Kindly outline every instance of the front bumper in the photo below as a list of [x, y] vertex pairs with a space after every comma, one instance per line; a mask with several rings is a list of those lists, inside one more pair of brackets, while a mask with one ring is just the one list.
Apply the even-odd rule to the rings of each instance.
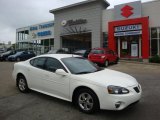
[[142, 91], [140, 84], [139, 87], [139, 92], [134, 89], [136, 87], [138, 87], [138, 85], [134, 85], [136, 86], [132, 86], [127, 88], [130, 92], [129, 94], [118, 95], [108, 94], [107, 96], [103, 96], [103, 99], [101, 103], [100, 102], [100, 107], [101, 109], [114, 110], [122, 110], [132, 104], [137, 102], [141, 99]]

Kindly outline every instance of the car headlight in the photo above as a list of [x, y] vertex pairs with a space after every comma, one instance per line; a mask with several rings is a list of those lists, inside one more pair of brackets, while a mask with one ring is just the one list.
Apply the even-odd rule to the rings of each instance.
[[111, 94], [128, 94], [129, 92], [129, 90], [123, 87], [115, 86], [110, 85], [112, 86], [108, 86], [107, 90], [108, 88], [108, 93]]

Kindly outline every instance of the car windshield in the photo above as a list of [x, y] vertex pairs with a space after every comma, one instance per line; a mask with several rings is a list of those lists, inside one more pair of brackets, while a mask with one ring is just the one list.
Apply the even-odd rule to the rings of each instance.
[[91, 62], [84, 58], [78, 57], [72, 57], [68, 58], [63, 58], [61, 59], [62, 61], [70, 71], [72, 74], [86, 74], [96, 72], [101, 70], [103, 69], [101, 69], [97, 66], [95, 65]]
[[54, 54], [58, 51], [56, 50], [51, 50], [47, 53], [50, 54]]
[[14, 55], [20, 55], [24, 52], [18, 52]]
[[9, 54], [13, 51], [8, 51], [2, 54], [5, 54], [3, 55]]
[[91, 53], [96, 54], [104, 54], [104, 50], [92, 50]]
[[77, 51], [73, 52], [76, 53], [84, 54], [86, 50], [79, 50]]

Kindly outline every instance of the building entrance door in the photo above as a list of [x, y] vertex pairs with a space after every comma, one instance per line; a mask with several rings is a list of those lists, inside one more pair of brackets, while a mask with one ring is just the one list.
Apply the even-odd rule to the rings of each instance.
[[120, 52], [120, 57], [123, 58], [139, 58], [139, 35], [135, 35], [137, 36], [128, 36], [120, 37], [120, 38], [119, 41], [120, 39], [119, 45], [120, 43], [119, 47], [120, 45], [120, 50], [119, 54]]
[[68, 48], [71, 53], [76, 50], [85, 49], [90, 49], [91, 47], [91, 33], [84, 33], [80, 34], [66, 35], [61, 37], [62, 39], [62, 48]]

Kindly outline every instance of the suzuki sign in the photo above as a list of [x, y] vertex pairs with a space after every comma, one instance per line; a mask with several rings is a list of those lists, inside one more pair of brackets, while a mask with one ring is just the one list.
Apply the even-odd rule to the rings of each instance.
[[114, 11], [115, 16], [115, 20], [123, 20], [127, 19], [136, 18], [142, 17], [142, 8], [141, 1], [135, 1], [137, 2], [126, 3], [128, 4], [123, 4], [115, 6]]

